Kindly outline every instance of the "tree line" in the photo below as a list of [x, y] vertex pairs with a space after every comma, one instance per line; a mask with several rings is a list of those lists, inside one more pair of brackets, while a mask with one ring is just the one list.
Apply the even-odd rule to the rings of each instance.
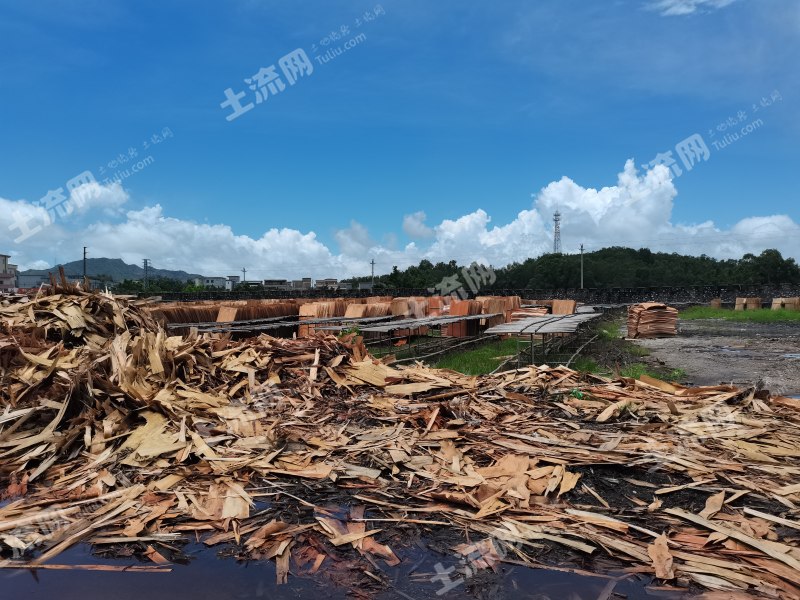
[[[793, 258], [784, 258], [778, 250], [768, 249], [757, 255], [747, 253], [740, 259], [716, 259], [705, 255], [693, 256], [619, 247], [611, 247], [583, 254], [584, 288], [648, 287], [674, 287], [704, 285], [800, 283], [800, 268]], [[483, 289], [548, 289], [579, 288], [581, 275], [581, 255], [551, 253], [493, 269], [495, 281]], [[434, 263], [425, 260], [402, 271], [395, 266], [391, 273], [376, 278], [376, 285], [387, 288], [430, 288], [449, 276], [465, 277], [464, 268], [454, 261]], [[361, 277], [354, 281], [368, 281], [370, 277]]]
[[[778, 250], [768, 249], [757, 255], [747, 253], [741, 259], [716, 259], [705, 255], [692, 256], [620, 247], [609, 247], [583, 255], [584, 288], [653, 287], [670, 287], [737, 284], [800, 284], [800, 268], [793, 258], [784, 258]], [[448, 278], [467, 284], [465, 270], [484, 274], [482, 289], [490, 290], [511, 289], [556, 289], [580, 287], [580, 255], [551, 253], [498, 268], [481, 265], [462, 266], [455, 261], [433, 263], [426, 260], [402, 270], [395, 266], [390, 273], [375, 277], [375, 289], [424, 289], [433, 288]], [[118, 293], [159, 292], [195, 292], [205, 290], [192, 282], [162, 278], [150, 279], [146, 291], [142, 281], [124, 280], [114, 288]], [[370, 275], [341, 281], [343, 286], [355, 285], [360, 281], [370, 281]], [[485, 276], [487, 272], [493, 273], [491, 280]]]

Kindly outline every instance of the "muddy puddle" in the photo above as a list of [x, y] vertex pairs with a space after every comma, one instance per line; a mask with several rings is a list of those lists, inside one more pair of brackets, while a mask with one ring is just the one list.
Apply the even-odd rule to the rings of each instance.
[[[388, 584], [370, 589], [348, 589], [346, 580], [333, 581], [322, 573], [312, 578], [290, 576], [288, 584], [277, 586], [274, 562], [268, 561], [247, 563], [223, 556], [199, 544], [192, 544], [182, 549], [189, 560], [184, 564], [173, 564], [171, 573], [135, 573], [77, 570], [0, 570], [0, 598], [11, 598], [78, 600], [142, 600], [175, 600], [181, 598], [203, 600], [290, 599], [352, 598], [405, 599], [439, 598], [464, 599], [526, 598], [536, 600], [616, 598], [641, 599], [687, 597], [672, 592], [658, 591], [649, 580], [634, 576], [615, 580], [607, 577], [579, 575], [571, 572], [503, 565], [496, 574], [485, 569], [468, 578], [453, 578], [447, 588], [442, 580], [430, 581], [436, 573], [436, 565], [445, 570], [454, 567], [457, 574], [460, 565], [456, 557], [408, 548], [396, 568], [382, 568]], [[60, 555], [58, 563], [64, 565], [104, 565], [125, 566], [141, 564], [134, 559], [104, 558], [92, 553], [87, 545], [79, 545]]]

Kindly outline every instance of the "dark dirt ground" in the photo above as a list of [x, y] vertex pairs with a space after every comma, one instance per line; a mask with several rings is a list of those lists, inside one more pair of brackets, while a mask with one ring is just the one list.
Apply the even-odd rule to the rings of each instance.
[[664, 363], [670, 367], [683, 369], [689, 382], [696, 385], [710, 385], [722, 383], [731, 383], [743, 385], [755, 385], [768, 390], [773, 394], [800, 395], [800, 323], [773, 323], [767, 324], [743, 323], [712, 319], [704, 320], [679, 321], [679, 333], [676, 337], [635, 341], [649, 350], [651, 356], [643, 358], [641, 362]]

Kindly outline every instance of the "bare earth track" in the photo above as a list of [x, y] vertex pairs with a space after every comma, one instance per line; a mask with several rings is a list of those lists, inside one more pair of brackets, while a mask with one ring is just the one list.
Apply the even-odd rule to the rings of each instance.
[[679, 367], [685, 370], [688, 380], [697, 385], [708, 385], [721, 383], [756, 384], [775, 394], [800, 395], [800, 323], [774, 323], [766, 324], [733, 322], [715, 319], [703, 320], [679, 321], [679, 335], [673, 338], [665, 338], [636, 341], [651, 352], [650, 360], [663, 362], [672, 367]]

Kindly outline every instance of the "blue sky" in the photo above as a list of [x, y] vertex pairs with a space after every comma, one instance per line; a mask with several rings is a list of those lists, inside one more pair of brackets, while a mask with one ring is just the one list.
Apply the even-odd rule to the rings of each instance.
[[[563, 0], [476, 2], [410, 0], [286, 2], [79, 1], [22, 3], [0, 0], [0, 71], [3, 159], [0, 163], [0, 248], [24, 267], [77, 259], [84, 244], [98, 256], [120, 256], [131, 262], [147, 256], [158, 266], [215, 274], [246, 267], [259, 277], [363, 273], [374, 256], [380, 271], [428, 259], [484, 260], [498, 265], [541, 253], [552, 246], [550, 217], [555, 204], [563, 210], [564, 251], [575, 251], [581, 242], [593, 249], [613, 243], [724, 256], [776, 246], [797, 257], [800, 133], [796, 59], [800, 52], [800, 5], [794, 0]], [[256, 102], [244, 80], [298, 48], [305, 50], [314, 70], [231, 122], [220, 105], [226, 88], [248, 92], [245, 101]], [[79, 210], [50, 216], [50, 225], [20, 242], [13, 214], [40, 215], [39, 199], [87, 169], [98, 181]], [[693, 134], [700, 134], [710, 152], [678, 177], [665, 167], [642, 168], [657, 156]], [[317, 57], [361, 34], [360, 43], [324, 64]], [[146, 157], [149, 163], [116, 184], [103, 181]], [[107, 164], [132, 147], [138, 156], [117, 169]], [[171, 135], [145, 149], [143, 143], [167, 128]], [[714, 147], [734, 131], [740, 138], [724, 148]], [[331, 31], [350, 30], [326, 45]]]

